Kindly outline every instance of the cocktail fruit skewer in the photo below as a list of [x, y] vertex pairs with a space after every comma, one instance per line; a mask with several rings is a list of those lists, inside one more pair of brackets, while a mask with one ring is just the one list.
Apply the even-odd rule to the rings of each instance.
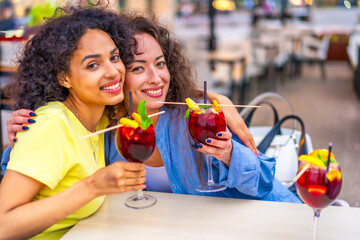
[[[82, 136], [78, 139], [81, 140], [82, 140], [89, 137], [100, 134], [105, 132], [110, 131], [119, 127], [123, 125], [121, 124], [116, 125], [111, 127], [105, 128], [107, 129], [100, 130], [96, 132], [91, 133], [87, 135]], [[165, 113], [165, 111], [162, 111], [157, 113], [147, 116], [150, 118]]]
[[[245, 107], [254, 108], [258, 108], [262, 106], [250, 105], [239, 105], [223, 104], [219, 104], [220, 107], [234, 107], [247, 108]], [[163, 102], [159, 101], [156, 103], [166, 104], [183, 105], [187, 105], [187, 103], [179, 102]], [[198, 105], [211, 106], [212, 104], [197, 103]]]

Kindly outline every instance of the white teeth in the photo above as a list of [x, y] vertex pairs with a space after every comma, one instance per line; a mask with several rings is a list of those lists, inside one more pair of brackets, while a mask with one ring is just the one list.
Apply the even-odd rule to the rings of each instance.
[[111, 86], [101, 88], [104, 90], [111, 90], [119, 87], [120, 86], [120, 82], [117, 83]]
[[157, 89], [159, 90], [150, 90], [145, 92], [149, 94], [152, 95], [156, 95], [160, 93], [161, 93], [162, 89]]

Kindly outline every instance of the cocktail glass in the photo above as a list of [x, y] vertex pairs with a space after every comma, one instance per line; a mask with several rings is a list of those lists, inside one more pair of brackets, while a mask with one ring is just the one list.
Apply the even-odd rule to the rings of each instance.
[[[155, 148], [156, 140], [155, 132], [152, 123], [145, 131], [139, 126], [135, 128], [129, 125], [124, 125], [117, 128], [115, 136], [115, 143], [118, 151], [121, 156], [125, 159], [130, 162], [137, 162], [144, 163], [152, 154]], [[143, 192], [140, 188], [137, 193], [137, 195], [130, 196], [125, 202], [125, 206], [136, 209], [141, 209], [150, 207], [156, 204], [157, 200], [155, 197], [148, 194], [143, 194]]]
[[[201, 112], [197, 111], [191, 111], [189, 117], [188, 126], [190, 134], [195, 142], [206, 144], [206, 138], [216, 138], [216, 133], [226, 130], [226, 124], [225, 117], [223, 112], [218, 112], [212, 107], [207, 109], [203, 109]], [[207, 154], [206, 153], [206, 158], [208, 178], [207, 182], [200, 185], [195, 188], [198, 192], [215, 192], [225, 190], [226, 186], [219, 184], [215, 183], [213, 179], [212, 166], [212, 156]]]
[[341, 171], [340, 167], [338, 163], [330, 162], [328, 172], [326, 167], [317, 165], [301, 160], [300, 159], [299, 173], [303, 168], [307, 167], [307, 168], [297, 181], [296, 186], [297, 192], [301, 199], [314, 210], [314, 219], [313, 240], [316, 240], [317, 234], [318, 222], [320, 215], [321, 210], [326, 207], [330, 205], [338, 196], [340, 192], [342, 184], [342, 178]]

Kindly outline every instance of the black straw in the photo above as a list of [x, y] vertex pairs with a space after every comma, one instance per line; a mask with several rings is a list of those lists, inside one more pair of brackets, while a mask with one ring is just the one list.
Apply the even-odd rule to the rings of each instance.
[[328, 157], [326, 169], [326, 173], [327, 172], [329, 171], [330, 159], [332, 148], [332, 143], [330, 142], [329, 144]]
[[207, 101], [207, 82], [205, 79], [204, 84], [204, 102], [206, 105]]
[[132, 120], [133, 107], [132, 92], [133, 91], [129, 91], [129, 95], [130, 107], [130, 116]]

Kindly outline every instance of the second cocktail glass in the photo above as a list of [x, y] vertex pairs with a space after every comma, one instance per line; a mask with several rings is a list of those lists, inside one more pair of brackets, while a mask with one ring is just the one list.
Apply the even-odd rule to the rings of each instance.
[[[189, 131], [194, 141], [202, 144], [206, 144], [206, 139], [211, 138], [216, 138], [216, 133], [226, 130], [226, 124], [225, 117], [219, 106], [215, 103], [216, 107], [212, 106], [209, 108], [201, 108], [197, 109], [198, 106], [194, 107], [189, 106], [190, 108], [189, 118], [188, 125]], [[213, 179], [212, 166], [212, 156], [207, 154], [206, 155], [206, 162], [207, 166], [208, 178], [207, 182], [200, 185], [195, 188], [197, 191], [204, 192], [215, 192], [225, 190], [226, 186], [219, 184], [215, 183]], [[192, 101], [187, 100], [188, 104], [196, 104]]]

